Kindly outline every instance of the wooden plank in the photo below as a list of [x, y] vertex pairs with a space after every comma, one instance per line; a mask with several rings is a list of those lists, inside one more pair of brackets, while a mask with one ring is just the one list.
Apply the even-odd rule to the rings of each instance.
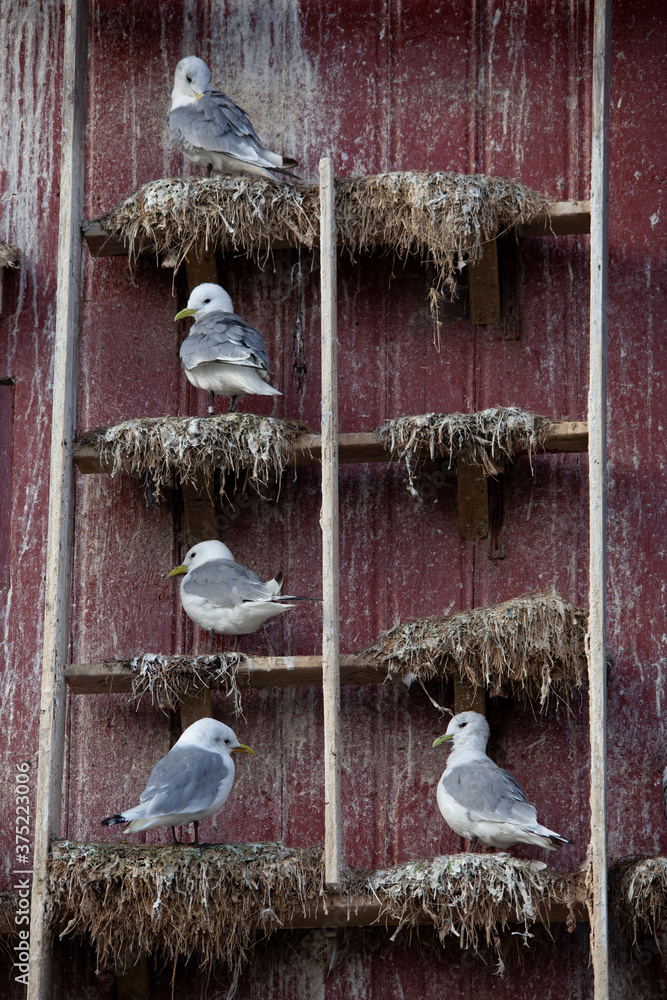
[[[240, 688], [246, 687], [259, 689], [310, 686], [322, 686], [322, 656], [315, 655], [288, 657], [248, 657], [243, 660], [237, 672], [237, 681]], [[66, 680], [72, 693], [78, 695], [128, 693], [131, 689], [132, 674], [130, 669], [118, 663], [97, 663], [93, 664], [69, 664], [66, 669]], [[339, 655], [341, 684], [351, 684], [384, 683], [388, 670], [372, 661], [360, 659], [354, 654]]]
[[478, 325], [498, 324], [500, 320], [500, 290], [497, 240], [493, 241], [484, 245], [481, 259], [468, 267], [468, 282], [470, 317], [471, 323]]
[[75, 434], [78, 330], [81, 293], [82, 253], [80, 234], [83, 207], [87, 56], [88, 42], [88, 0], [64, 0], [65, 18], [59, 221], [49, 492], [41, 698], [39, 733], [31, 913], [28, 1000], [46, 1000], [51, 994], [51, 960], [52, 938], [47, 916], [49, 841], [60, 834], [64, 753], [66, 689], [64, 673], [68, 649], [74, 494], [74, 479], [72, 457]]
[[[590, 232], [590, 203], [586, 201], [553, 202], [544, 215], [528, 225], [520, 225], [515, 228], [516, 236], [529, 236], [569, 235], [584, 234]], [[92, 257], [105, 257], [126, 255], [128, 251], [123, 242], [109, 236], [109, 232], [104, 228], [99, 220], [90, 220], [83, 225], [83, 235]], [[296, 248], [297, 242], [271, 241], [271, 248], [275, 250]], [[153, 246], [146, 245], [146, 253], [155, 256]], [[136, 252], [143, 252], [140, 246]], [[211, 248], [212, 252], [219, 248]], [[224, 253], [224, 246], [220, 250]]]
[[466, 711], [474, 711], [486, 716], [486, 690], [483, 688], [475, 688], [470, 684], [465, 682], [455, 681], [454, 688], [454, 708], [455, 714]]
[[[0, 549], [6, 553], [11, 552], [12, 474], [14, 406], [14, 385], [10, 382], [0, 383]], [[11, 579], [10, 559], [4, 558], [0, 565], [0, 591], [10, 587]]]
[[[339, 434], [339, 463], [345, 464], [379, 462], [391, 461], [391, 454], [383, 445], [378, 434], [373, 431]], [[544, 449], [546, 453], [556, 453], [569, 452], [577, 453], [586, 452], [588, 445], [588, 424], [584, 421], [556, 421], [547, 436]], [[299, 466], [317, 464], [321, 462], [322, 440], [320, 435], [307, 434], [299, 438], [295, 443], [291, 462]], [[111, 472], [110, 468], [102, 468], [95, 447], [77, 445], [74, 455], [74, 461], [81, 474], [97, 474]]]
[[489, 516], [487, 475], [482, 467], [460, 461], [456, 463], [457, 471], [458, 516], [460, 537], [466, 540], [486, 538], [489, 530]]
[[325, 880], [328, 887], [339, 886], [342, 861], [342, 821], [341, 798], [339, 620], [338, 426], [336, 238], [335, 213], [335, 188], [333, 164], [329, 157], [320, 160], [320, 240], [322, 413], [322, 509], [321, 514], [323, 569], [323, 627], [322, 650], [323, 669], [325, 805]]
[[606, 398], [607, 310], [609, 201], [609, 145], [611, 0], [594, 0], [591, 169], [590, 319], [588, 419], [590, 431], [589, 456], [589, 611], [587, 645], [589, 681], [590, 782], [591, 836], [589, 851], [592, 873], [591, 952], [594, 981], [594, 1000], [609, 1000], [608, 862], [607, 855], [606, 695], [607, 673], [606, 647]]
[[115, 984], [116, 1000], [148, 1000], [150, 993], [148, 963], [147, 956], [142, 954], [136, 964], [124, 974], [117, 974]]
[[213, 249], [203, 253], [201, 257], [191, 256], [186, 259], [186, 272], [188, 288], [190, 293], [200, 284], [207, 282], [218, 283], [218, 276], [215, 252]]

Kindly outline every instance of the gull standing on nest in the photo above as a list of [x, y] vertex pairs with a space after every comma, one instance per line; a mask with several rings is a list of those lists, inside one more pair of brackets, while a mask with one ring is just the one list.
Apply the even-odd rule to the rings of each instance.
[[127, 832], [137, 832], [161, 826], [171, 826], [174, 842], [178, 843], [174, 827], [194, 822], [194, 846], [199, 847], [198, 832], [199, 822], [218, 813], [230, 794], [234, 780], [235, 768], [231, 753], [240, 752], [254, 755], [254, 750], [240, 743], [231, 728], [211, 718], [205, 718], [197, 721], [187, 728], [169, 752], [156, 764], [140, 797], [140, 804], [124, 812], [103, 819], [100, 825], [107, 826], [128, 822]]
[[[292, 604], [281, 603], [279, 596], [284, 583], [284, 574], [280, 572], [271, 580], [265, 581], [256, 573], [237, 564], [227, 546], [215, 539], [196, 544], [189, 550], [182, 564], [171, 570], [167, 576], [185, 575], [181, 583], [181, 600], [184, 611], [199, 627], [210, 632], [212, 645], [214, 633], [236, 636], [235, 651], [238, 651], [238, 636], [253, 633], [272, 617], [283, 614], [293, 608]], [[283, 602], [319, 599], [290, 596], [282, 598]]]
[[195, 321], [180, 348], [180, 358], [187, 378], [195, 387], [209, 391], [209, 415], [213, 414], [213, 394], [229, 396], [231, 400], [229, 412], [234, 412], [237, 402], [247, 394], [258, 395], [282, 395], [279, 391], [268, 384], [269, 374], [269, 358], [262, 334], [234, 313], [231, 298], [221, 286], [213, 283], [202, 283], [192, 291], [186, 308], [177, 313], [174, 322], [193, 316]]
[[270, 171], [282, 172], [298, 165], [296, 160], [273, 152], [261, 143], [247, 115], [227, 95], [212, 88], [210, 82], [211, 74], [205, 62], [198, 57], [190, 56], [181, 60], [176, 67], [171, 109], [168, 118], [169, 135], [174, 146], [195, 163], [206, 168], [209, 177], [212, 169], [225, 173], [248, 172], [275, 181]]
[[471, 841], [470, 851], [474, 851], [478, 840], [488, 846], [504, 849], [515, 843], [535, 844], [549, 849], [573, 842], [537, 823], [537, 811], [529, 802], [521, 787], [511, 773], [498, 767], [485, 753], [490, 733], [488, 722], [483, 715], [472, 711], [467, 711], [452, 717], [445, 734], [434, 741], [433, 746], [452, 741], [453, 747], [437, 789], [437, 799], [440, 812], [447, 823], [455, 832]]

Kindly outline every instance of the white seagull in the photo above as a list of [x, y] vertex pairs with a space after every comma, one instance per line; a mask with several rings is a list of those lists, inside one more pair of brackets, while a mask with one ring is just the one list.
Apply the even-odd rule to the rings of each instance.
[[286, 171], [298, 165], [296, 160], [273, 152], [261, 143], [247, 115], [227, 95], [212, 88], [210, 82], [211, 74], [205, 62], [198, 57], [190, 56], [181, 60], [176, 67], [171, 108], [168, 118], [169, 135], [174, 146], [196, 164], [206, 167], [209, 177], [212, 169], [225, 173], [247, 172], [276, 181], [270, 171]]
[[177, 313], [174, 322], [193, 316], [195, 321], [180, 348], [180, 358], [187, 378], [193, 386], [209, 391], [209, 416], [213, 413], [213, 394], [229, 396], [231, 400], [230, 412], [234, 411], [237, 402], [247, 394], [262, 395], [282, 395], [278, 390], [269, 385], [269, 358], [262, 334], [234, 313], [231, 298], [221, 286], [213, 283], [203, 283], [193, 289], [186, 308]]
[[433, 747], [452, 740], [453, 747], [437, 789], [437, 799], [440, 812], [447, 823], [455, 832], [471, 841], [471, 851], [475, 850], [478, 840], [488, 846], [504, 849], [515, 843], [530, 843], [550, 849], [573, 842], [537, 823], [537, 811], [529, 802], [523, 790], [511, 773], [498, 767], [485, 753], [490, 733], [488, 722], [483, 715], [472, 711], [467, 711], [452, 717], [445, 734], [434, 741]]
[[235, 769], [232, 752], [241, 752], [254, 755], [254, 750], [240, 743], [230, 727], [211, 718], [205, 718], [197, 721], [187, 728], [169, 752], [156, 764], [140, 797], [140, 805], [101, 820], [103, 827], [128, 822], [127, 832], [135, 832], [162, 826], [170, 826], [176, 843], [175, 827], [194, 822], [194, 846], [199, 848], [198, 829], [200, 821], [216, 814], [228, 798], [234, 781]]
[[[272, 579], [265, 581], [256, 573], [239, 565], [226, 545], [216, 539], [197, 543], [189, 550], [182, 564], [171, 570], [167, 576], [185, 575], [181, 583], [181, 600], [184, 611], [200, 628], [216, 633], [238, 636], [253, 633], [272, 617], [283, 614], [293, 608], [292, 604], [281, 603], [279, 597], [285, 579], [281, 571]], [[287, 601], [318, 599], [289, 596], [281, 599]]]

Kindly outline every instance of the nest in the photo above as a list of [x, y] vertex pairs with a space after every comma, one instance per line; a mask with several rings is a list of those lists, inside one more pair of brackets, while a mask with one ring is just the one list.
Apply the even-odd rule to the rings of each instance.
[[533, 454], [543, 450], [548, 433], [553, 424], [552, 419], [514, 407], [496, 407], [470, 414], [428, 414], [397, 418], [389, 421], [376, 430], [385, 448], [391, 451], [392, 458], [406, 461], [410, 492], [418, 495], [413, 482], [412, 469], [416, 461], [427, 457], [431, 459], [448, 458], [449, 467], [459, 459], [468, 464], [481, 465], [489, 476], [497, 474], [499, 462], [511, 461], [517, 453], [527, 453], [532, 466]]
[[[255, 945], [310, 911], [324, 896], [324, 869], [322, 848], [291, 849], [278, 844], [219, 845], [214, 848], [195, 849], [189, 846], [136, 847], [54, 841], [49, 862], [49, 915], [60, 938], [70, 935], [91, 940], [101, 966], [114, 965], [119, 972], [133, 965], [142, 953], [149, 953], [168, 965], [194, 958], [208, 971], [218, 962], [228, 966], [235, 984]], [[410, 863], [375, 872], [344, 871], [339, 897], [354, 915], [355, 901], [380, 903], [380, 920], [387, 917], [395, 926], [392, 937], [426, 924], [435, 929], [442, 946], [453, 935], [461, 949], [490, 945], [500, 955], [500, 935], [510, 923], [522, 925], [524, 942], [528, 942], [530, 925], [548, 925], [550, 905], [567, 908], [569, 927], [575, 923], [582, 898], [581, 873], [571, 875], [552, 872], [541, 862], [520, 861], [507, 855], [477, 855], [463, 854]], [[345, 926], [339, 912], [331, 914], [331, 926]]]
[[414, 677], [422, 683], [436, 678], [466, 682], [474, 687], [504, 692], [544, 708], [552, 695], [567, 703], [574, 692], [582, 687], [587, 669], [585, 646], [588, 614], [586, 609], [574, 606], [554, 592], [525, 596], [492, 606], [463, 611], [456, 614], [426, 617], [399, 624], [381, 635], [374, 644], [359, 655], [373, 659], [391, 674]]
[[[543, 213], [549, 202], [516, 180], [497, 177], [443, 173], [396, 172], [336, 181], [336, 219], [339, 245], [352, 254], [378, 247], [390, 248], [402, 258], [414, 253], [435, 266], [436, 280], [431, 296], [432, 305], [445, 288], [452, 298], [456, 292], [456, 275], [465, 265], [480, 260], [484, 243], [496, 238], [499, 232], [530, 221]], [[99, 220], [111, 240], [126, 244], [130, 258], [149, 248], [178, 266], [188, 255], [200, 256], [211, 247], [254, 255], [269, 252], [274, 244], [285, 243], [313, 248], [319, 241], [319, 186], [276, 184], [262, 179], [219, 177], [162, 179], [147, 184]]]
[[16, 247], [9, 244], [4, 241], [0, 240], [0, 267], [17, 267], [20, 259], [20, 250]]
[[131, 700], [141, 701], [148, 694], [152, 703], [164, 709], [176, 710], [180, 703], [192, 697], [205, 688], [222, 689], [228, 697], [233, 697], [236, 714], [241, 714], [241, 697], [236, 678], [238, 668], [244, 658], [242, 654], [234, 653], [193, 656], [144, 653], [130, 660], [107, 660], [107, 665], [124, 667], [132, 672]]
[[637, 944], [640, 934], [644, 933], [655, 937], [663, 919], [663, 912], [667, 915], [667, 857], [652, 857], [621, 862], [610, 871], [610, 883], [612, 890], [613, 909], [618, 920], [631, 928], [633, 944]]
[[272, 475], [279, 479], [292, 457], [294, 441], [310, 429], [300, 421], [242, 413], [229, 413], [211, 417], [169, 417], [133, 419], [111, 427], [87, 431], [79, 440], [79, 445], [97, 447], [100, 464], [116, 475], [119, 471], [151, 479], [158, 497], [166, 482], [175, 479], [178, 484], [203, 482], [208, 491], [212, 489], [215, 473], [220, 472], [220, 492], [224, 493], [225, 482], [230, 475], [244, 476], [256, 485], [267, 485]]

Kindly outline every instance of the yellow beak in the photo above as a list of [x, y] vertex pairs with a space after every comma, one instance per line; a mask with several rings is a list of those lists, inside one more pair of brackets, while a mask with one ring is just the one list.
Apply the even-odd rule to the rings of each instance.
[[174, 319], [174, 323], [185, 318], [194, 316], [197, 310], [193, 309], [184, 308], [175, 315]]
[[195, 91], [193, 92], [198, 100], [203, 96], [202, 94]]
[[188, 567], [185, 565], [181, 565], [176, 567], [169, 571], [166, 577], [173, 577], [180, 574], [188, 572]]
[[449, 742], [453, 739], [453, 735], [449, 735], [445, 734], [435, 739], [432, 745], [433, 747], [437, 747], [445, 742]]
[[255, 755], [254, 751], [251, 747], [244, 745], [240, 744], [239, 746], [233, 748], [233, 752], [239, 752], [246, 753], [251, 755]]

